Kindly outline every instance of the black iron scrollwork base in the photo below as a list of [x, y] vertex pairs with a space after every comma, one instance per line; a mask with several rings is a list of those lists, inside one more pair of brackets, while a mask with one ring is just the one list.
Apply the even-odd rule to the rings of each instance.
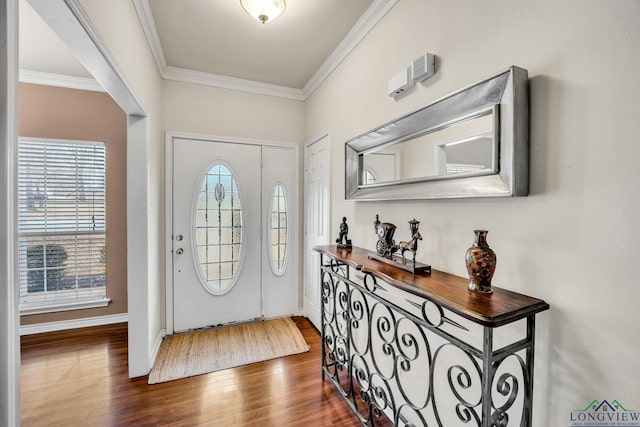
[[406, 299], [402, 305], [397, 300], [391, 301], [373, 276], [366, 274], [360, 278], [355, 277], [357, 270], [321, 254], [321, 301], [322, 367], [323, 377], [332, 381], [363, 425], [429, 426], [465, 425], [482, 427], [531, 426], [531, 406], [533, 385], [534, 315], [526, 317], [526, 337], [498, 349], [494, 349], [494, 328], [474, 325], [482, 330], [481, 349], [465, 341], [451, 331], [469, 334], [470, 330], [451, 315], [449, 311], [429, 300], [418, 302], [414, 299]]

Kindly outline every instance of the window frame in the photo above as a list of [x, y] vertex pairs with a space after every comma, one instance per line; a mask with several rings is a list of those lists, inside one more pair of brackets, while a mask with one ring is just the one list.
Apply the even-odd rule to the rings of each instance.
[[[365, 185], [374, 184], [377, 182], [377, 179], [371, 168], [367, 168], [366, 170], [365, 168]], [[370, 183], [369, 177], [373, 178], [372, 179], [372, 181]]]
[[[18, 247], [22, 246], [22, 238], [42, 238], [42, 243], [46, 249], [46, 239], [67, 236], [73, 239], [84, 236], [98, 235], [103, 237], [106, 252], [107, 232], [106, 184], [107, 172], [106, 145], [103, 141], [61, 139], [51, 138], [19, 137], [18, 141], [17, 158], [16, 203], [18, 207], [17, 222]], [[78, 230], [78, 222], [75, 223], [76, 232], [68, 231], [47, 230], [45, 225], [38, 230], [20, 231], [24, 219], [20, 210], [22, 198], [20, 189], [22, 184], [20, 160], [23, 144], [31, 142], [38, 144], [66, 144], [85, 147], [94, 146], [100, 146], [104, 150], [102, 167], [104, 171], [103, 183], [104, 197], [104, 204], [101, 213], [104, 219], [104, 229], [96, 233]], [[22, 293], [23, 280], [28, 281], [28, 276], [29, 269], [26, 269], [28, 252], [25, 248], [24, 260], [19, 250], [17, 267], [19, 274], [19, 282], [20, 286], [19, 297], [20, 301], [19, 308], [21, 315], [30, 315], [109, 306], [110, 300], [107, 295], [107, 260], [104, 261], [104, 286], [84, 290], [78, 287], [68, 290], [45, 291], [46, 294], [34, 293], [30, 302], [28, 298], [28, 282], [25, 285], [27, 289], [26, 293]], [[43, 275], [47, 275], [47, 266], [46, 261], [43, 267]], [[100, 288], [103, 290], [95, 296], [95, 291]], [[47, 159], [43, 157], [41, 162], [45, 163]], [[49, 294], [54, 298], [46, 298]], [[63, 295], [69, 295], [66, 299]]]

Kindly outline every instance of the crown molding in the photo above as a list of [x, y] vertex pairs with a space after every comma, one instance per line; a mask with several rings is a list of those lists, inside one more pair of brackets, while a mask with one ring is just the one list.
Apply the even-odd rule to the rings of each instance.
[[279, 97], [301, 101], [305, 100], [303, 90], [299, 89], [276, 85], [254, 81], [224, 76], [168, 66], [163, 75], [164, 79], [196, 84], [251, 93]]
[[305, 85], [303, 89], [294, 88], [255, 81], [236, 78], [168, 66], [166, 60], [149, 4], [149, 0], [132, 0], [158, 69], [163, 79], [203, 85], [220, 88], [227, 89], [304, 101], [324, 82], [337, 67], [399, 0], [375, 0]]
[[153, 16], [151, 12], [150, 5], [148, 0], [132, 0], [144, 33], [147, 39], [153, 57], [155, 61], [160, 74], [163, 78], [165, 72], [168, 67], [166, 61]]
[[106, 92], [104, 88], [94, 79], [92, 78], [69, 76], [29, 70], [21, 69], [19, 71], [19, 82], [43, 85], [60, 87], [83, 90], [102, 92]]
[[374, 1], [334, 50], [318, 69], [305, 85], [303, 89], [305, 100], [325, 81], [338, 66], [366, 36], [399, 0], [374, 0]]

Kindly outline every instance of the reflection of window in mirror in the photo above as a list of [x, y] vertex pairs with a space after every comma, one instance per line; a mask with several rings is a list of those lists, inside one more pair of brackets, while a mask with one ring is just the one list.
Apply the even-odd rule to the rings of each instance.
[[490, 110], [486, 110], [473, 117], [467, 118], [426, 133], [417, 135], [393, 144], [392, 148], [382, 148], [381, 150], [368, 152], [363, 155], [363, 185], [367, 184], [364, 171], [371, 170], [378, 184], [389, 182], [413, 180], [431, 177], [465, 173], [479, 173], [494, 170], [496, 143], [493, 139], [494, 125], [495, 118]]
[[468, 173], [480, 171], [487, 168], [483, 165], [464, 164], [456, 163], [452, 163], [446, 162], [446, 173], [447, 175], [464, 173]]
[[440, 144], [437, 147], [437, 167], [439, 174], [444, 174], [448, 175], [493, 170], [494, 166], [494, 145], [492, 136], [490, 132], [484, 132], [479, 134], [473, 135], [453, 141]]
[[371, 153], [364, 156], [363, 164], [364, 174], [364, 185], [376, 183], [391, 182], [397, 179], [397, 169], [398, 155], [397, 151], [388, 150]]
[[370, 169], [366, 169], [368, 170], [365, 170], [365, 180], [364, 184], [367, 185], [376, 183], [376, 179], [373, 173]]

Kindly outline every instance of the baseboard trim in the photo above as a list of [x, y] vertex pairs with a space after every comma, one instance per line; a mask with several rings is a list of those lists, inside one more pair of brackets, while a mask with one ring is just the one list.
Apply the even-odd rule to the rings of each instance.
[[152, 347], [149, 361], [150, 359], [150, 365], [149, 369], [151, 369], [153, 366], [161, 345], [163, 339], [166, 335], [166, 329], [161, 329], [158, 333], [154, 342], [153, 349]]
[[121, 313], [123, 314], [118, 314], [86, 318], [44, 323], [20, 326], [20, 336], [36, 334], [48, 332], [67, 330], [96, 326], [128, 322], [128, 313]]

